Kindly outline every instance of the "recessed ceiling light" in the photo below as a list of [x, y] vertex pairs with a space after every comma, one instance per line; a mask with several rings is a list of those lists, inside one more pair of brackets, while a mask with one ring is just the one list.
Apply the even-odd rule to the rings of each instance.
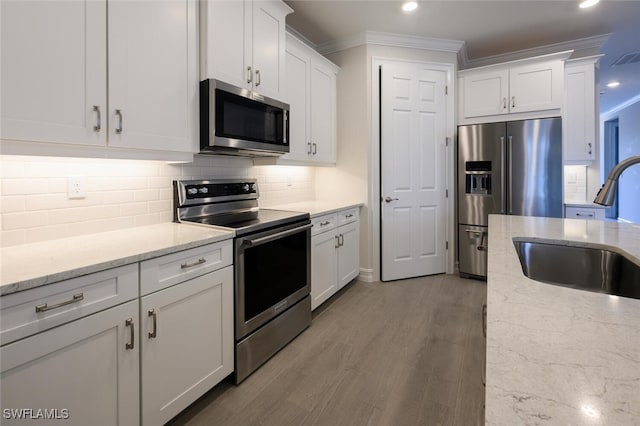
[[620, 84], [620, 82], [616, 81], [612, 81], [607, 84], [607, 87], [612, 88], [618, 87]]
[[580, 8], [588, 8], [593, 6], [597, 4], [601, 0], [583, 0], [579, 5]]
[[410, 12], [416, 10], [418, 6], [418, 3], [415, 1], [408, 1], [402, 4], [402, 10], [406, 12]]

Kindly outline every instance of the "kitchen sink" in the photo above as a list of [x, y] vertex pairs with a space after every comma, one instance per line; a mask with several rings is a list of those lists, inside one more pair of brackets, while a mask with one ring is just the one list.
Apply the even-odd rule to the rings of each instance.
[[528, 240], [514, 237], [513, 241], [524, 273], [529, 278], [546, 283], [579, 289], [632, 298], [640, 299], [640, 265], [626, 256], [604, 248], [569, 245], [565, 245], [543, 240]]

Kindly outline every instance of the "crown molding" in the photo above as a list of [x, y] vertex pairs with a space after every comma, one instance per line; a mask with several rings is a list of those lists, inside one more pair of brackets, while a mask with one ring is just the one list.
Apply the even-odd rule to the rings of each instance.
[[317, 49], [321, 54], [325, 55], [363, 45], [377, 45], [439, 51], [457, 53], [464, 45], [463, 41], [427, 37], [411, 35], [370, 31], [364, 32], [348, 37], [318, 45]]
[[628, 100], [623, 103], [616, 106], [610, 110], [602, 113], [600, 115], [601, 120], [607, 120], [612, 118], [616, 115], [621, 111], [639, 102], [640, 102], [640, 94]]
[[458, 55], [458, 60], [460, 69], [474, 68], [491, 65], [534, 57], [547, 55], [563, 51], [573, 51], [572, 58], [576, 58], [581, 56], [585, 53], [592, 56], [594, 50], [599, 52], [602, 46], [609, 38], [611, 34], [607, 34], [590, 37], [564, 42], [552, 44], [496, 55], [489, 56], [475, 59], [469, 59], [467, 53], [466, 49], [460, 51]]
[[315, 50], [318, 51], [318, 45], [314, 43], [310, 40], [304, 35], [295, 29], [288, 25], [286, 25], [286, 31], [305, 44]]

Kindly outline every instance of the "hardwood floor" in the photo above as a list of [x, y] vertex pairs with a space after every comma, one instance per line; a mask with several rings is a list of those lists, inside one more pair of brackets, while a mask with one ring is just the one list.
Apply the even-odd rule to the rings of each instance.
[[452, 275], [440, 275], [385, 283], [354, 282], [314, 312], [313, 325], [238, 386], [223, 382], [171, 421], [171, 425], [332, 425], [483, 425], [484, 389], [482, 379], [485, 345], [481, 327], [481, 305], [486, 302], [486, 284], [480, 281], [463, 279]]

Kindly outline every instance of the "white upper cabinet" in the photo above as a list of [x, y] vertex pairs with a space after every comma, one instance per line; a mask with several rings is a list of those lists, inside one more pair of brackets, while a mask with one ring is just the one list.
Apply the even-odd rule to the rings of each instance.
[[599, 95], [597, 87], [596, 76], [597, 66], [600, 56], [578, 60], [568, 61], [565, 66], [565, 103], [563, 117], [563, 153], [565, 162], [590, 162], [594, 160], [598, 132], [597, 127], [598, 115], [597, 100]]
[[106, 145], [107, 111], [106, 1], [93, 0], [63, 2], [5, 1], [0, 2], [1, 28], [1, 139], [27, 141], [42, 141], [102, 146]]
[[508, 70], [499, 70], [491, 72], [483, 73], [482, 72], [465, 75], [462, 81], [464, 85], [464, 92], [463, 113], [464, 117], [473, 117], [502, 114], [508, 112], [509, 76]]
[[160, 151], [195, 152], [197, 105], [196, 0], [175, 0], [147, 2], [87, 0], [62, 2], [2, 1], [2, 139], [9, 140], [56, 143]]
[[108, 10], [109, 34], [109, 145], [114, 147], [148, 149], [168, 151], [192, 151], [195, 138], [194, 126], [191, 122], [197, 87], [197, 64], [195, 44], [196, 33], [194, 29], [197, 4], [184, 0], [146, 2], [110, 1]]
[[279, 0], [202, 0], [200, 4], [201, 34], [200, 33], [201, 62], [200, 79], [214, 78], [258, 93], [265, 96], [280, 100], [285, 80], [285, 17], [293, 10]]
[[460, 98], [459, 107], [459, 124], [471, 124], [475, 122], [509, 120], [536, 118], [547, 116], [559, 115], [563, 100], [563, 60], [555, 58], [551, 60], [546, 56], [546, 60], [531, 59], [461, 71], [459, 75]]
[[290, 105], [289, 122], [289, 132], [290, 152], [277, 159], [261, 159], [256, 163], [265, 164], [274, 164], [327, 165], [336, 164], [336, 76], [339, 68], [317, 52], [290, 34], [287, 34], [286, 57], [285, 65], [286, 73], [285, 89], [283, 93], [283, 101]]

